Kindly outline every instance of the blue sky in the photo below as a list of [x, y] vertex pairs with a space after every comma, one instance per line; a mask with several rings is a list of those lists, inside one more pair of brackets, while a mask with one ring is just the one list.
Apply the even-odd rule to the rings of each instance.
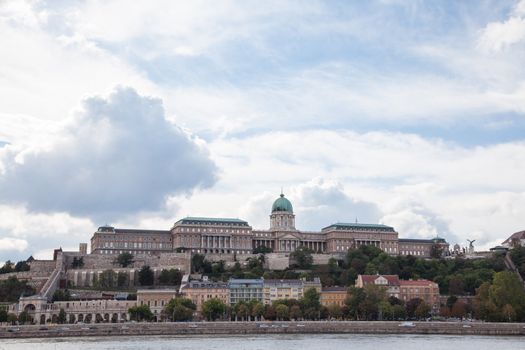
[[525, 64], [525, 1], [375, 1], [224, 1], [220, 2], [36, 1], [5, 1], [0, 4], [0, 96], [0, 261], [35, 255], [45, 257], [58, 245], [70, 248], [88, 240], [96, 227], [107, 222], [118, 226], [165, 228], [184, 215], [241, 217], [257, 228], [267, 228], [269, 208], [282, 187], [295, 206], [299, 228], [315, 230], [337, 221], [380, 222], [394, 226], [403, 238], [441, 236], [465, 246], [467, 238], [476, 239], [481, 249], [491, 247], [522, 228], [525, 206]]

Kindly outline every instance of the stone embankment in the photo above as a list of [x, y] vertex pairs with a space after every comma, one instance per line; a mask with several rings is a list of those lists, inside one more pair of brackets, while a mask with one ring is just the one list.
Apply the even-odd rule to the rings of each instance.
[[100, 336], [129, 336], [170, 335], [176, 336], [187, 335], [235, 335], [278, 334], [310, 334], [314, 333], [323, 334], [438, 334], [459, 335], [525, 335], [525, 323], [437, 322], [343, 322], [333, 321], [331, 322], [199, 322], [177, 323], [136, 323], [114, 324], [93, 324], [30, 326], [6, 326], [0, 327], [0, 338], [59, 337]]

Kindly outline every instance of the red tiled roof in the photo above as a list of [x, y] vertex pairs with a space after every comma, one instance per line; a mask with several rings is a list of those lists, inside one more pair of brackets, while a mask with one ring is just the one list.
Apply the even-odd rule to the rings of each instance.
[[428, 280], [424, 279], [420, 279], [418, 280], [400, 280], [400, 286], [427, 286], [431, 284], [435, 284], [435, 282]]
[[377, 278], [381, 277], [385, 278], [388, 282], [388, 285], [399, 285], [399, 277], [396, 275], [360, 275], [364, 285], [370, 284], [374, 284], [374, 282]]

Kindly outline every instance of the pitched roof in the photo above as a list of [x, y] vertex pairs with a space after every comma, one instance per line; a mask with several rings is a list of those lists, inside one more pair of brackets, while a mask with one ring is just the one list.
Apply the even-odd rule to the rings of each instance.
[[328, 226], [322, 229], [323, 231], [326, 230], [330, 229], [341, 230], [362, 230], [366, 229], [382, 231], [395, 232], [394, 228], [392, 227], [380, 224], [374, 224], [354, 223], [335, 223], [333, 224]]
[[186, 217], [180, 220], [176, 223], [187, 224], [223, 224], [239, 226], [249, 226], [246, 221], [234, 218], [220, 218], [200, 217]]
[[400, 280], [400, 286], [427, 286], [431, 284], [436, 284], [435, 282], [428, 280], [424, 279], [420, 279], [418, 280]]
[[265, 279], [264, 281], [264, 285], [302, 285], [304, 281], [297, 279]]
[[170, 231], [166, 230], [160, 230], [140, 229], [115, 229], [115, 233], [134, 234], [170, 234]]
[[398, 276], [396, 275], [358, 275], [360, 276], [362, 280], [364, 285], [371, 284], [375, 284], [375, 282], [378, 278], [382, 277], [386, 279], [388, 283], [388, 285], [399, 285], [400, 280]]
[[115, 228], [111, 226], [102, 226], [98, 228], [97, 232], [100, 233], [100, 232], [105, 233], [113, 233], [134, 234], [170, 234], [170, 230], [163, 230], [143, 229], [139, 229]]
[[511, 244], [514, 239], [519, 239], [517, 240], [525, 239], [525, 230], [521, 231], [520, 231], [513, 234], [502, 243], [504, 245]]
[[224, 282], [201, 281], [192, 281], [181, 288], [184, 289], [226, 289], [228, 288], [228, 284]]

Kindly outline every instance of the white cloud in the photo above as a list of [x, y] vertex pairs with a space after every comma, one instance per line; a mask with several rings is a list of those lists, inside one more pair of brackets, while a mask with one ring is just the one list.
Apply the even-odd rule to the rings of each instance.
[[34, 127], [35, 123], [25, 123], [28, 118], [39, 119], [38, 124], [52, 123], [63, 120], [82, 97], [110, 91], [115, 85], [129, 85], [146, 92], [156, 94], [159, 90], [139, 72], [132, 68], [124, 61], [84, 40], [65, 40], [63, 33], [56, 35], [46, 29], [45, 10], [38, 10], [22, 1], [8, 1], [0, 3], [0, 46], [3, 52], [0, 56], [0, 95], [4, 97], [0, 101], [0, 137], [3, 141], [33, 143], [35, 138], [40, 139], [48, 130], [47, 126], [35, 132]]
[[[220, 180], [212, 191], [198, 192], [189, 200], [179, 201], [182, 213], [247, 217], [255, 227], [267, 228], [270, 207], [282, 185], [296, 208], [314, 216], [317, 221], [307, 228], [314, 228], [330, 220], [355, 220], [356, 210], [344, 210], [352, 201], [370, 203], [378, 208], [382, 222], [394, 226], [402, 237], [431, 237], [437, 234], [450, 240], [462, 242], [467, 238], [478, 238], [478, 246], [488, 248], [488, 242], [502, 240], [508, 235], [522, 228], [521, 195], [525, 190], [522, 179], [525, 172], [525, 143], [517, 142], [491, 146], [467, 148], [437, 140], [427, 140], [419, 136], [399, 133], [377, 132], [361, 134], [349, 131], [313, 131], [273, 132], [239, 139], [217, 140], [210, 144], [212, 155], [223, 172]], [[318, 217], [314, 214], [331, 196], [345, 198]], [[308, 204], [309, 196], [300, 194], [303, 186], [313, 193], [319, 189], [322, 194], [314, 204]], [[298, 213], [297, 221], [307, 223], [309, 219]], [[320, 177], [326, 179], [324, 183], [312, 179]]]
[[510, 14], [509, 18], [501, 22], [492, 22], [487, 24], [487, 25], [482, 31], [479, 41], [479, 46], [486, 50], [496, 52], [506, 49], [521, 42], [525, 39], [525, 1], [519, 1], [511, 14]]
[[[21, 240], [28, 243], [25, 245], [20, 245], [15, 248], [6, 250], [0, 253], [0, 260], [6, 260], [10, 259], [15, 261], [24, 260], [42, 250], [49, 252], [58, 247], [74, 247], [78, 250], [78, 243], [83, 242], [88, 243], [93, 232], [95, 232], [96, 225], [88, 219], [84, 218], [74, 217], [66, 213], [56, 213], [46, 214], [30, 212], [23, 206], [7, 205], [0, 205], [0, 235], [10, 237], [16, 240]], [[44, 258], [49, 259], [53, 256], [49, 254]]]
[[40, 212], [66, 212], [109, 220], [127, 214], [148, 210], [157, 210], [164, 206], [166, 197], [171, 194], [188, 193], [195, 187], [207, 187], [214, 183], [216, 170], [201, 142], [192, 137], [165, 120], [161, 100], [139, 96], [133, 89], [119, 88], [107, 98], [95, 97], [84, 100], [83, 108], [51, 142], [45, 149], [18, 149], [13, 145], [0, 149], [5, 173], [0, 178], [0, 198], [5, 202], [26, 204], [28, 209]]
[[[339, 182], [332, 179], [315, 178], [303, 183], [299, 183], [284, 190], [285, 195], [292, 203], [296, 217], [296, 228], [303, 230], [319, 231], [324, 227], [336, 222], [352, 222], [357, 218], [360, 222], [377, 223], [380, 216], [379, 210], [373, 203], [356, 200], [345, 193], [343, 185]], [[254, 196], [238, 209], [242, 217], [248, 220], [253, 227], [259, 229], [269, 229], [269, 217], [273, 201], [278, 198], [278, 192], [265, 191], [264, 193]]]
[[3, 237], [5, 238], [0, 238], [0, 251], [19, 251], [19, 252], [23, 251], [27, 248], [28, 244], [26, 240], [9, 237]]

